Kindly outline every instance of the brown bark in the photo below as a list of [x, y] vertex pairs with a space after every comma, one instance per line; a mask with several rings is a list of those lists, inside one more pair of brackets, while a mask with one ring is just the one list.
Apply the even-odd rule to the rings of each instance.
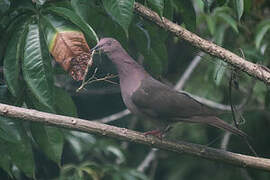
[[270, 171], [270, 159], [249, 156], [212, 148], [206, 146], [189, 143], [182, 141], [175, 143], [168, 141], [149, 136], [145, 136], [141, 133], [126, 129], [90, 121], [81, 119], [52, 114], [8, 105], [0, 104], [0, 115], [7, 117], [14, 118], [18, 118], [18, 120], [23, 120], [42, 123], [47, 125], [61, 127], [98, 135], [103, 136], [111, 137], [140, 144], [148, 145], [148, 146], [170, 151], [182, 154], [184, 153], [199, 157], [217, 161], [226, 163], [237, 166], [246, 168], [247, 167]]
[[[251, 62], [246, 60], [231, 52], [211, 42], [206, 40], [176, 24], [169, 20], [163, 17], [162, 20], [158, 14], [151, 10], [140, 4], [135, 2], [134, 7], [135, 12], [141, 16], [147, 19], [168, 31], [169, 31], [178, 37], [185, 40], [194, 46], [211, 55], [219, 58], [235, 67], [240, 70], [245, 72], [251, 76], [256, 78], [262, 81], [267, 84], [270, 84], [270, 70], [265, 67]], [[217, 60], [214, 57], [213, 60]]]

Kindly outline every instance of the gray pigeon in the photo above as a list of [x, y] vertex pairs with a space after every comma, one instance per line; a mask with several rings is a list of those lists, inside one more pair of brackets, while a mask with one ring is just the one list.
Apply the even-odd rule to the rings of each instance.
[[144, 68], [131, 58], [118, 41], [112, 38], [102, 38], [99, 42], [92, 50], [99, 51], [106, 54], [109, 59], [115, 64], [119, 74], [121, 92], [124, 103], [133, 114], [149, 118], [159, 123], [163, 129], [148, 132], [145, 134], [152, 134], [158, 136], [162, 134], [167, 126], [173, 123], [179, 122], [198, 123], [204, 123], [225, 130], [242, 137], [248, 137], [245, 133], [238, 129], [230, 125], [217, 117], [216, 118], [217, 113], [194, 99], [186, 93], [177, 91], [153, 78], [150, 74], [145, 71]]

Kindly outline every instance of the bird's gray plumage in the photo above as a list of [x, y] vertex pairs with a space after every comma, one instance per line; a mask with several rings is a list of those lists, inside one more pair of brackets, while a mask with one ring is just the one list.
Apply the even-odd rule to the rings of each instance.
[[187, 94], [182, 92], [179, 92], [156, 80], [145, 71], [142, 66], [132, 59], [122, 47], [119, 42], [111, 38], [102, 38], [94, 49], [96, 49], [106, 54], [116, 66], [119, 74], [121, 92], [124, 103], [131, 112], [135, 114], [145, 116], [151, 119], [162, 121], [162, 124], [168, 125], [172, 123], [183, 121], [183, 122], [202, 123], [208, 124], [231, 132], [242, 137], [246, 137], [245, 133], [216, 117], [216, 113]]

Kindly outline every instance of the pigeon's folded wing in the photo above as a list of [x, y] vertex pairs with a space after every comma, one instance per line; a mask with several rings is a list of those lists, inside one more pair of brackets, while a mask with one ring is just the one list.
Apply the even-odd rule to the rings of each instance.
[[149, 116], [160, 118], [164, 117], [169, 118], [180, 118], [186, 119], [195, 116], [205, 116], [214, 115], [213, 111], [209, 110], [208, 108], [191, 97], [187, 93], [178, 92], [167, 86], [154, 79], [155, 78], [148, 77], [142, 81], [140, 87], [132, 94], [131, 99], [132, 101], [140, 111]]

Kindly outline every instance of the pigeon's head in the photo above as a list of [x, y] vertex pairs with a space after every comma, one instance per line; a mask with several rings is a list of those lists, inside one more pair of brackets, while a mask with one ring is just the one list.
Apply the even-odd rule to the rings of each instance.
[[121, 49], [121, 47], [120, 43], [116, 40], [112, 38], [102, 38], [98, 43], [92, 50], [92, 51], [94, 50], [99, 51], [103, 53], [110, 54], [120, 49]]

